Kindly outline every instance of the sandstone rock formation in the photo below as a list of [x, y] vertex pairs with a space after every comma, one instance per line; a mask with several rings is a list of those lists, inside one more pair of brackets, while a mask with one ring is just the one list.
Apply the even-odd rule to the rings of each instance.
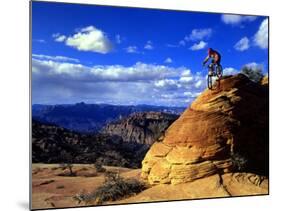
[[263, 85], [250, 81], [245, 75], [240, 74], [228, 77], [221, 79], [220, 88], [216, 90], [205, 90], [177, 120], [169, 127], [165, 133], [163, 141], [154, 143], [146, 155], [142, 163], [142, 178], [152, 184], [176, 184], [188, 182], [215, 174], [227, 173], [235, 170], [235, 164], [233, 160], [233, 155], [237, 155], [247, 161], [244, 170], [248, 172], [252, 172], [261, 175], [268, 175], [268, 169], [268, 86], [265, 82]]
[[117, 202], [118, 203], [128, 203], [151, 202], [173, 200], [201, 199], [204, 198], [225, 197], [238, 196], [261, 195], [268, 194], [268, 180], [264, 177], [249, 173], [227, 173], [221, 176], [217, 174], [195, 180], [187, 183], [177, 184], [178, 185], [162, 184], [156, 185], [144, 191], [139, 194]]

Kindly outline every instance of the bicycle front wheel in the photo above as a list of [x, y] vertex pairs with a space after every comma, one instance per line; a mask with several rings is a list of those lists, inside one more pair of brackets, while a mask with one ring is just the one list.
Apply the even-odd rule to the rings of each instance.
[[210, 75], [208, 75], [207, 80], [207, 84], [209, 89], [212, 89], [212, 76]]

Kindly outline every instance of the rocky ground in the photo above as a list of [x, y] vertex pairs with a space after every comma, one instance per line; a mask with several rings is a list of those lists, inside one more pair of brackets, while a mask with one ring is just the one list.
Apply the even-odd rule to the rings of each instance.
[[[193, 181], [182, 184], [175, 185], [167, 184], [163, 184], [152, 186], [137, 195], [127, 197], [117, 201], [109, 201], [103, 203], [105, 204], [117, 204], [143, 202], [177, 200], [201, 198], [224, 197], [268, 194], [268, 180], [266, 177], [262, 177], [249, 173], [228, 173], [221, 175], [217, 174]], [[88, 204], [80, 203], [73, 198], [80, 193], [88, 193], [93, 191], [103, 184], [104, 180], [104, 173], [97, 173], [93, 165], [83, 164], [75, 164], [73, 170], [76, 174], [76, 176], [58, 176], [68, 170], [63, 170], [56, 164], [33, 164], [32, 169], [32, 174], [33, 178], [32, 183], [32, 208], [35, 209], [57, 208], [66, 207], [86, 206], [97, 205], [93, 203]], [[134, 178], [140, 180], [141, 169], [130, 169], [118, 167], [105, 167], [109, 171], [118, 171], [123, 178]]]

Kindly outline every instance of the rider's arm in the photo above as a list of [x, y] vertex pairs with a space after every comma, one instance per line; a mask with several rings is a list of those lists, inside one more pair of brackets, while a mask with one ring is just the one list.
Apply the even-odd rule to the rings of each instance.
[[208, 54], [207, 57], [204, 59], [203, 64], [204, 66], [206, 64], [210, 57], [209, 56]]

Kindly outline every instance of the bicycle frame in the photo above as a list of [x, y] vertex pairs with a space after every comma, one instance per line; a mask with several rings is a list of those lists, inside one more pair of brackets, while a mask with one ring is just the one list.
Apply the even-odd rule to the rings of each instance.
[[[206, 67], [208, 67], [208, 71], [207, 82], [208, 88], [211, 89], [213, 88], [213, 82], [212, 77], [217, 77], [218, 79], [218, 86], [220, 86], [220, 80], [222, 76], [222, 67], [212, 63], [211, 63]], [[219, 69], [220, 67], [220, 71]]]

